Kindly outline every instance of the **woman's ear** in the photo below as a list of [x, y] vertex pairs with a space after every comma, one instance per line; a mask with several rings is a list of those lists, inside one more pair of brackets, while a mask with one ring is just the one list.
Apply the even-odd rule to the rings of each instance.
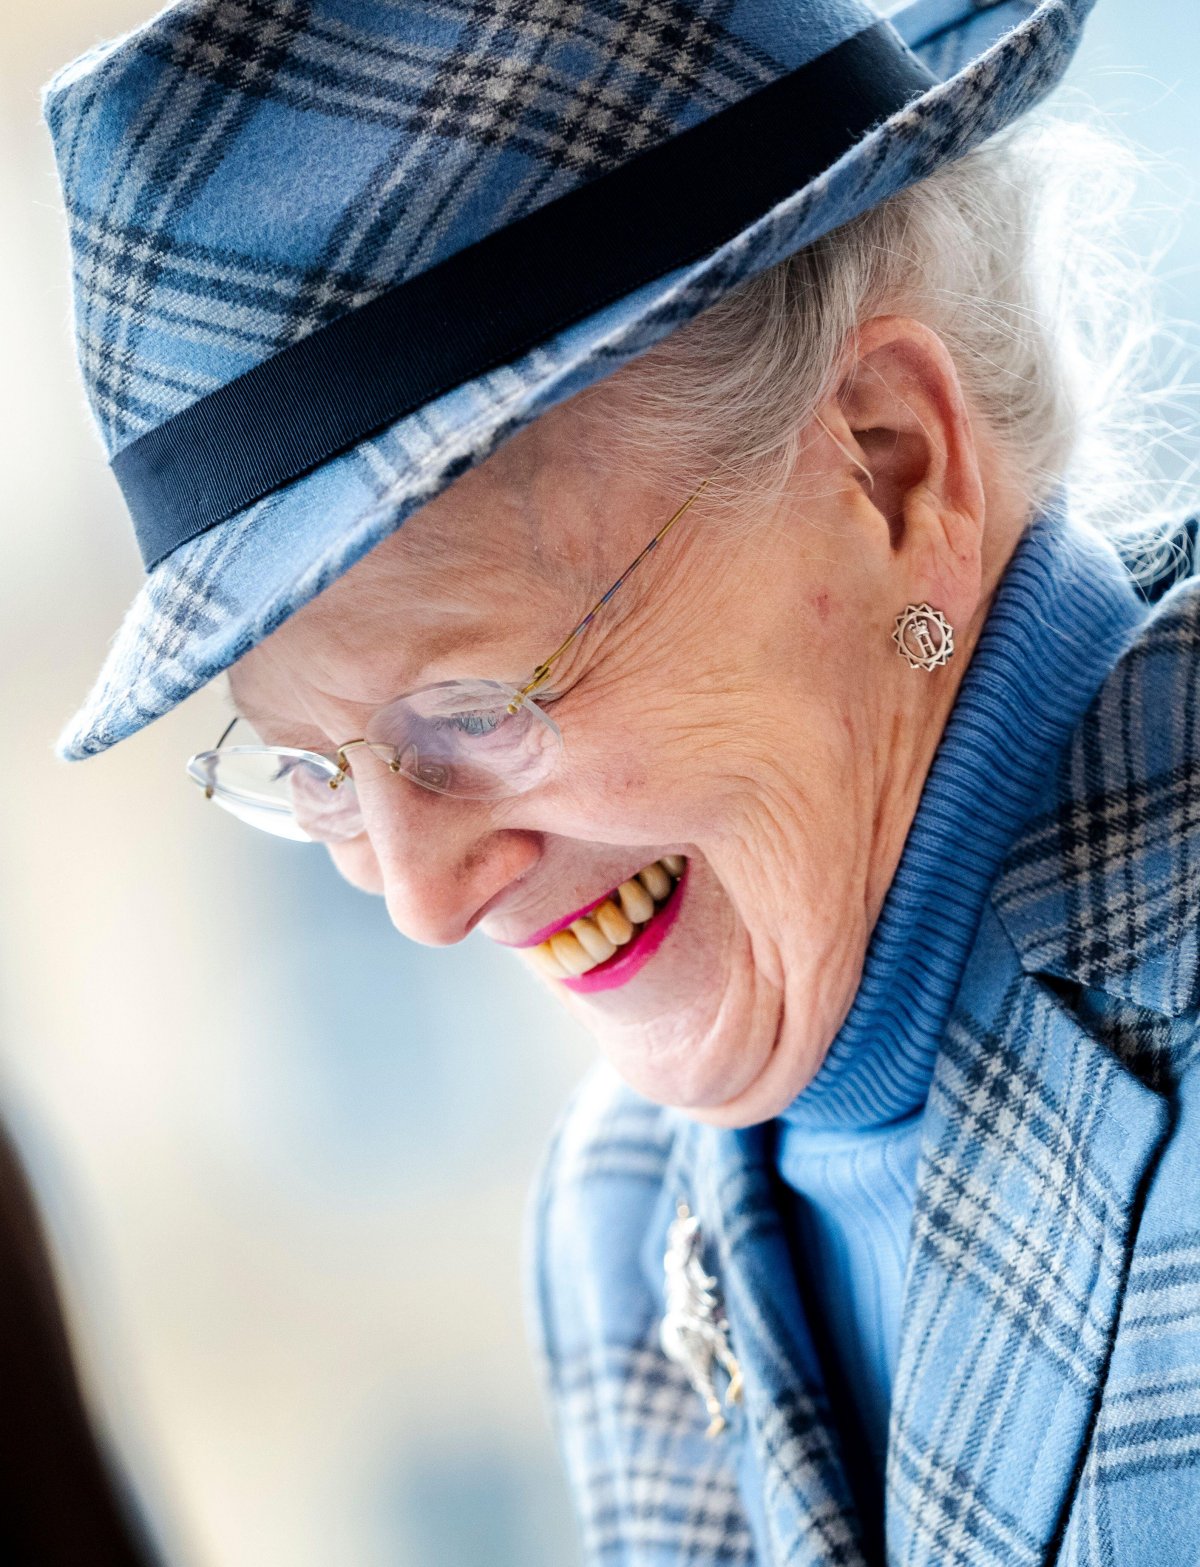
[[973, 429], [954, 361], [940, 336], [924, 324], [905, 316], [878, 316], [860, 326], [849, 349], [845, 369], [836, 389], [819, 410], [820, 423], [843, 452], [889, 540], [898, 604], [928, 602], [941, 609], [953, 625], [963, 626], [973, 617], [981, 595], [985, 493]]

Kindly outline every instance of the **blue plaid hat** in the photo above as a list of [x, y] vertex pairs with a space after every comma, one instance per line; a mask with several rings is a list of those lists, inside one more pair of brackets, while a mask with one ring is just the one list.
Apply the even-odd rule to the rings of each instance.
[[1041, 99], [1061, 77], [1094, 0], [914, 0], [884, 17], [864, 0], [180, 0], [138, 30], [88, 53], [54, 77], [44, 95], [70, 226], [78, 351], [90, 404], [133, 519], [148, 575], [112, 645], [92, 694], [58, 741], [64, 759], [93, 755], [133, 733], [226, 669], [448, 485], [541, 413], [640, 354], [730, 289], [987, 139]]

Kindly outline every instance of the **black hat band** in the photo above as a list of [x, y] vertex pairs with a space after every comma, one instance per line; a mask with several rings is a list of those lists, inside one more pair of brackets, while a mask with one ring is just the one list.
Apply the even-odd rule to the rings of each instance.
[[654, 279], [710, 253], [829, 167], [878, 123], [939, 82], [882, 20], [746, 98], [468, 246], [323, 326], [180, 411], [117, 452], [111, 465], [125, 495], [147, 571], [188, 541], [454, 388], [518, 358], [562, 329]]

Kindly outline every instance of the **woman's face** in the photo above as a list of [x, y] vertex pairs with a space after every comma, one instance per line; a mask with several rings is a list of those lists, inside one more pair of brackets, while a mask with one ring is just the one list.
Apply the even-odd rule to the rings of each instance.
[[[980, 465], [954, 369], [939, 338], [906, 318], [880, 317], [862, 329], [858, 374], [821, 408], [779, 506], [739, 531], [721, 525], [702, 496], [555, 667], [553, 713], [565, 744], [556, 772], [530, 792], [498, 801], [450, 799], [394, 776], [366, 752], [354, 771], [366, 832], [330, 851], [339, 870], [358, 887], [381, 894], [400, 933], [433, 946], [459, 941], [475, 928], [506, 946], [586, 1025], [622, 1076], [639, 1092], [719, 1125], [747, 1124], [777, 1114], [813, 1076], [854, 995], [868, 939], [1001, 559], [985, 559]], [[331, 752], [395, 694], [437, 680], [482, 676], [522, 683], [683, 500], [613, 462], [586, 395], [547, 414], [456, 483], [247, 656], [230, 673], [235, 701], [266, 741]], [[927, 599], [955, 625], [958, 656], [935, 673], [909, 668], [890, 637], [898, 611]], [[635, 929], [606, 969], [581, 980], [558, 978], [547, 949], [579, 968], [573, 943], [533, 941], [604, 900], [611, 904], [583, 931]], [[660, 909], [612, 891], [670, 856], [686, 861], [686, 873]], [[621, 396], [620, 375], [603, 395]]]

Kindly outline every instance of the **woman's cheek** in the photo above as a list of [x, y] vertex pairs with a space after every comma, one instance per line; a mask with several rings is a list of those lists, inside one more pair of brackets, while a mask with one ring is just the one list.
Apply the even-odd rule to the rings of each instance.
[[383, 878], [377, 858], [365, 832], [358, 837], [339, 844], [327, 844], [329, 855], [339, 874], [353, 886], [363, 892], [381, 896], [385, 891]]
[[654, 843], [681, 835], [685, 823], [694, 828], [705, 816], [704, 808], [722, 779], [731, 750], [724, 730], [709, 717], [706, 726], [679, 723], [673, 713], [660, 710], [645, 712], [615, 733], [603, 735], [603, 742], [570, 751], [564, 800], [593, 815], [598, 807], [615, 829], [620, 823], [626, 840]]

